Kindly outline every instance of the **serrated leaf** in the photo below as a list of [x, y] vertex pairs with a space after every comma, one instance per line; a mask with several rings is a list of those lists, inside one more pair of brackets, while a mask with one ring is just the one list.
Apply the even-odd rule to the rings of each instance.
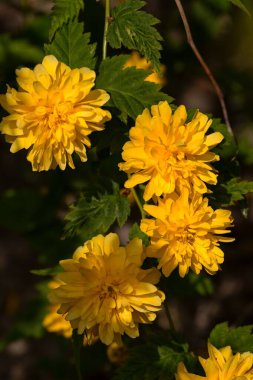
[[227, 346], [231, 346], [232, 350], [236, 353], [237, 352], [253, 352], [253, 336], [252, 331], [253, 325], [241, 326], [242, 327], [233, 328], [229, 327], [227, 322], [224, 322], [215, 326], [210, 335], [209, 340], [215, 347], [220, 348]]
[[173, 349], [173, 348], [166, 346], [159, 346], [158, 349], [159, 358], [158, 365], [161, 368], [162, 372], [166, 374], [166, 376], [169, 376], [169, 374], [172, 378], [173, 376], [176, 372], [178, 363], [184, 360], [186, 355], [185, 352], [178, 352]]
[[140, 345], [130, 349], [129, 356], [127, 360], [116, 373], [114, 380], [163, 380], [170, 380], [174, 379], [177, 366], [179, 362], [184, 361], [187, 367], [193, 368], [196, 360], [189, 352], [185, 351], [183, 345], [175, 345], [172, 341], [170, 345], [159, 345], [148, 343], [144, 345]]
[[129, 234], [129, 239], [131, 240], [137, 237], [138, 238], [140, 238], [143, 242], [144, 245], [147, 246], [149, 245], [149, 238], [145, 233], [141, 231], [139, 225], [136, 223], [134, 223], [131, 228]]
[[160, 51], [162, 48], [161, 43], [162, 37], [154, 27], [160, 21], [152, 15], [140, 10], [146, 3], [145, 1], [137, 0], [128, 0], [115, 7], [112, 11], [112, 20], [108, 28], [107, 39], [112, 48], [121, 48], [122, 45], [130, 49], [137, 50], [149, 60], [156, 71], [160, 72], [160, 58], [161, 56]]
[[55, 5], [54, 5], [50, 30], [49, 35], [51, 41], [56, 31], [63, 26], [63, 24], [67, 23], [69, 20], [73, 20], [74, 18], [78, 17], [79, 13], [84, 7], [84, 5], [83, 0], [54, 0]]
[[242, 180], [238, 177], [235, 177], [224, 182], [215, 187], [213, 192], [210, 197], [211, 201], [214, 202], [215, 207], [226, 207], [236, 205], [239, 201], [239, 205], [243, 210], [247, 206], [246, 203], [246, 197], [245, 197], [248, 193], [253, 192], [253, 181]]
[[157, 103], [162, 100], [172, 101], [173, 99], [167, 95], [159, 91], [159, 85], [144, 80], [150, 73], [149, 71], [137, 69], [133, 67], [123, 69], [123, 67], [129, 57], [128, 55], [120, 55], [112, 58], [108, 58], [102, 62], [100, 68], [96, 83], [96, 88], [101, 88], [109, 92], [111, 98], [107, 105], [112, 107], [116, 107], [120, 112], [129, 116], [134, 119], [143, 112], [143, 109]]
[[90, 44], [90, 33], [83, 33], [84, 27], [83, 23], [78, 23], [75, 19], [75, 21], [70, 22], [57, 31], [53, 40], [50, 44], [45, 44], [45, 50], [46, 54], [51, 54], [55, 56], [59, 61], [63, 62], [72, 68], [76, 68], [87, 67], [93, 70], [96, 64], [95, 52], [96, 50], [96, 44]]
[[246, 6], [245, 6], [241, 0], [229, 0], [231, 3], [238, 7], [243, 11], [250, 17], [251, 17], [251, 15], [249, 11]]
[[71, 211], [66, 215], [65, 219], [67, 223], [65, 227], [66, 235], [71, 236], [81, 234], [84, 239], [87, 240], [98, 234], [105, 234], [116, 220], [121, 228], [124, 225], [130, 213], [130, 206], [128, 200], [120, 194], [118, 185], [114, 183], [113, 186], [113, 193], [111, 194], [105, 193], [94, 196], [82, 196], [75, 205], [70, 206]]
[[228, 183], [221, 185], [225, 187], [228, 193], [231, 197], [230, 201], [230, 205], [232, 205], [241, 200], [243, 200], [245, 195], [251, 192], [253, 192], [253, 181], [249, 181], [243, 180], [245, 181], [240, 181], [240, 178], [232, 178]]

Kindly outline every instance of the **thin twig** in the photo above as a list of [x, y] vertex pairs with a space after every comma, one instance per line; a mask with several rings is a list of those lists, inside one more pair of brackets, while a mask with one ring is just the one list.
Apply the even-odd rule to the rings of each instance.
[[165, 303], [164, 306], [166, 315], [169, 322], [169, 326], [171, 331], [173, 332], [177, 331], [175, 329], [175, 327], [172, 316], [171, 315], [169, 308], [169, 305]]
[[103, 45], [103, 61], [106, 58], [107, 54], [107, 35], [109, 23], [110, 17], [110, 0], [106, 0], [105, 5], [105, 23], [104, 28]]
[[175, 0], [176, 5], [180, 14], [184, 27], [186, 34], [188, 42], [194, 53], [199, 62], [203, 68], [213, 86], [219, 100], [221, 106], [224, 119], [225, 122], [227, 126], [228, 132], [233, 136], [234, 136], [229, 119], [227, 108], [224, 100], [224, 96], [222, 91], [219, 85], [213, 75], [209, 67], [203, 58], [198, 49], [193, 39], [190, 27], [183, 7], [181, 1], [182, 0]]
[[142, 206], [141, 202], [134, 188], [131, 188], [131, 191], [137, 205], [140, 211], [142, 219], [146, 218], [145, 217], [145, 213]]

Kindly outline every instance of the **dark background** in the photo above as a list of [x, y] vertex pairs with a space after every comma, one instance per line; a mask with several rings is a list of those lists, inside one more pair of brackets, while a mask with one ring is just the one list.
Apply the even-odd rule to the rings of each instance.
[[[79, 165], [75, 172], [68, 168], [65, 172], [33, 173], [25, 157], [25, 151], [12, 155], [2, 135], [0, 142], [0, 163], [1, 167], [0, 196], [0, 260], [2, 296], [0, 300], [1, 331], [0, 380], [68, 380], [74, 377], [71, 345], [68, 340], [45, 332], [40, 324], [46, 309], [46, 278], [38, 278], [30, 273], [31, 269], [56, 265], [59, 259], [70, 256], [78, 242], [74, 239], [62, 240], [63, 220], [68, 204], [74, 200], [80, 189], [86, 186], [93, 168]], [[238, 139], [242, 178], [253, 179], [253, 101], [252, 97], [253, 81], [253, 20], [226, 0], [184, 0], [185, 8], [196, 43], [215, 75], [224, 92], [232, 127]], [[169, 303], [177, 330], [183, 333], [190, 343], [192, 348], [198, 350], [204, 347], [209, 333], [216, 323], [227, 320], [232, 325], [243, 325], [252, 323], [253, 307], [252, 243], [253, 219], [252, 197], [248, 196], [249, 214], [246, 220], [238, 208], [234, 206], [235, 227], [233, 231], [236, 241], [226, 247], [225, 262], [220, 273], [207, 282], [207, 289], [193, 287], [193, 291], [188, 291], [186, 282], [178, 280], [176, 275], [172, 278]], [[166, 66], [167, 86], [164, 90], [176, 99], [176, 104], [184, 104], [189, 108], [197, 108], [216, 117], [222, 117], [220, 106], [213, 89], [187, 43], [185, 33], [174, 1], [148, 0], [148, 10], [161, 20], [159, 29], [164, 39], [164, 49], [162, 61]], [[15, 69], [20, 66], [32, 67], [43, 58], [43, 44], [48, 41], [49, 15], [53, 3], [45, 0], [11, 0], [0, 2], [0, 87], [2, 93], [6, 91], [6, 83], [15, 86]], [[106, 359], [106, 348], [100, 345], [86, 349], [85, 366], [92, 379], [110, 378], [111, 366]], [[101, 31], [103, 27], [103, 6], [92, 0], [88, 0], [84, 17], [87, 31], [92, 31], [92, 39], [101, 42]], [[162, 328], [167, 328], [167, 320], [162, 313], [159, 323]], [[253, 14], [253, 5], [248, 1], [249, 8]]]

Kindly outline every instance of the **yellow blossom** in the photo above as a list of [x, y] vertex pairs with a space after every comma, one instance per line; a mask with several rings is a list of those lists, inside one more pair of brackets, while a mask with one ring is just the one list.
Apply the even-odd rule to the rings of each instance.
[[13, 154], [22, 149], [29, 149], [27, 158], [31, 163], [34, 171], [40, 171], [54, 169], [59, 165], [60, 169], [64, 170], [67, 164], [74, 169], [72, 154], [76, 153], [84, 163], [87, 159], [85, 146], [90, 147], [90, 141], [88, 135], [95, 131], [101, 131], [104, 127], [104, 122], [110, 120], [111, 116], [109, 112], [100, 108], [108, 101], [109, 95], [103, 90], [93, 90], [96, 73], [88, 68], [72, 69], [51, 55], [43, 59], [42, 64], [38, 64], [33, 70], [22, 68], [16, 71], [19, 90], [8, 87], [7, 93], [0, 98], [1, 105], [10, 115], [3, 118], [0, 128], [1, 132], [6, 135], [6, 141], [12, 144], [10, 149]]
[[[44, 318], [42, 322], [47, 331], [57, 333], [64, 336], [64, 337], [69, 338], [72, 336], [72, 328], [70, 322], [65, 320], [64, 316], [57, 313], [58, 308], [59, 309], [60, 305], [54, 304], [56, 305], [50, 305], [49, 307], [49, 311]], [[58, 281], [50, 281], [48, 285], [49, 289], [54, 289], [60, 286], [61, 283]]]
[[176, 380], [205, 380], [203, 379], [212, 380], [253, 380], [253, 354], [249, 352], [242, 353], [236, 353], [234, 356], [230, 346], [218, 349], [209, 343], [208, 348], [209, 357], [206, 359], [199, 357], [199, 360], [205, 372], [205, 376], [196, 375], [188, 372], [185, 366], [182, 362], [178, 365], [176, 376]]
[[206, 135], [207, 132], [212, 122], [207, 116], [198, 111], [191, 121], [186, 123], [187, 117], [187, 113], [184, 106], [179, 106], [173, 115], [171, 108], [167, 102], [161, 102], [157, 105], [151, 107], [151, 112], [146, 108], [141, 115], [137, 117], [135, 126], [130, 129], [130, 141], [126, 142], [123, 148], [122, 159], [127, 162], [119, 163], [119, 168], [129, 174], [130, 178], [125, 183], [125, 188], [131, 188], [139, 184], [148, 182], [144, 192], [144, 199], [149, 200], [152, 196], [180, 192], [182, 188], [187, 187], [201, 193], [207, 192], [206, 183], [214, 185], [217, 183], [217, 175], [210, 164], [210, 162], [219, 160], [219, 156], [209, 150], [222, 141], [223, 137], [221, 133], [217, 132]]
[[118, 235], [112, 233], [106, 236], [99, 235], [93, 238], [77, 249], [73, 255], [73, 259], [63, 260], [59, 263], [65, 271], [56, 277], [63, 283], [57, 288], [52, 290], [50, 298], [54, 303], [62, 304], [58, 312], [65, 315], [66, 320], [70, 321], [73, 328], [78, 330], [79, 335], [84, 333], [88, 338], [98, 336], [104, 344], [110, 345], [114, 340], [119, 343], [124, 333], [133, 338], [139, 336], [138, 323], [151, 323], [156, 317], [156, 312], [160, 310], [165, 295], [154, 286], [159, 280], [160, 276], [159, 271], [155, 268], [145, 270], [141, 269], [144, 257], [142, 241], [136, 237], [124, 247], [120, 247]]
[[151, 64], [145, 57], [141, 57], [139, 53], [137, 51], [133, 51], [131, 54], [130, 58], [129, 58], [124, 66], [124, 68], [131, 67], [135, 67], [139, 69], [149, 70], [153, 72], [144, 80], [147, 81], [152, 82], [158, 84], [162, 87], [166, 85], [166, 80], [164, 75], [165, 71], [165, 65], [160, 65], [161, 75], [161, 76], [154, 70]]
[[49, 333], [50, 332], [57, 333], [64, 336], [64, 337], [69, 338], [72, 336], [72, 328], [70, 322], [65, 320], [64, 316], [57, 313], [57, 309], [58, 310], [60, 305], [50, 305], [49, 310], [49, 311], [43, 320], [43, 325]]
[[144, 210], [156, 219], [143, 219], [141, 223], [141, 230], [151, 237], [151, 244], [147, 249], [147, 255], [151, 257], [155, 257], [159, 258], [158, 268], [162, 270], [163, 273], [167, 278], [178, 265], [180, 277], [184, 277], [187, 274], [190, 268], [198, 275], [203, 267], [209, 274], [213, 274], [220, 269], [220, 265], [224, 260], [224, 254], [219, 246], [219, 242], [230, 242], [235, 239], [221, 235], [231, 232], [228, 228], [232, 226], [232, 219], [230, 211], [221, 209], [214, 210], [208, 203], [208, 199], [196, 193], [190, 198], [187, 190], [183, 189], [180, 196], [174, 194], [164, 199], [159, 199], [157, 206], [151, 205], [145, 205]]

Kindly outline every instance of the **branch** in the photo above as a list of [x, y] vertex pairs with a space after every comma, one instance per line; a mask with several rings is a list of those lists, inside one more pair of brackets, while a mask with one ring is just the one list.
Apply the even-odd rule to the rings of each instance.
[[226, 123], [227, 127], [229, 133], [234, 137], [233, 131], [230, 123], [227, 108], [224, 100], [224, 96], [222, 91], [219, 85], [213, 75], [209, 67], [204, 60], [197, 47], [193, 39], [190, 27], [183, 7], [181, 1], [182, 0], [175, 0], [175, 2], [181, 17], [183, 23], [187, 38], [187, 40], [195, 55], [208, 77], [216, 93], [220, 103], [225, 123]]
[[107, 35], [109, 23], [110, 17], [110, 0], [106, 0], [105, 5], [105, 24], [104, 28], [103, 45], [103, 61], [106, 58], [107, 54]]

